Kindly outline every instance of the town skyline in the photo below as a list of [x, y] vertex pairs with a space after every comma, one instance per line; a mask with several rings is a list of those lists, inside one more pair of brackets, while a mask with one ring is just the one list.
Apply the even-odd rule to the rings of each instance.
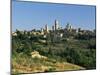
[[12, 31], [15, 31], [16, 29], [23, 30], [30, 30], [35, 29], [39, 30], [45, 26], [47, 24], [50, 30], [54, 24], [55, 19], [58, 20], [60, 26], [62, 26], [62, 28], [65, 28], [67, 24], [68, 23], [72, 25], [73, 27], [77, 29], [78, 28], [86, 29], [87, 30], [91, 30], [95, 29], [95, 6], [82, 6], [78, 5], [64, 4], [57, 4], [41, 3], [31, 2], [33, 3], [23, 2], [19, 2], [13, 1], [12, 4], [13, 8], [12, 6]]
[[[73, 27], [73, 25], [71, 23], [67, 22], [66, 25], [65, 24], [63, 28], [62, 25], [60, 25], [58, 20], [56, 19], [55, 19], [52, 25], [45, 24], [43, 27], [37, 29], [35, 28], [31, 28], [30, 30], [28, 29], [23, 30], [19, 29], [17, 29], [14, 31], [12, 32], [16, 32], [16, 30], [23, 31], [31, 31], [35, 29], [36, 30], [40, 30], [40, 31], [48, 29], [46, 30], [50, 31], [48, 30], [53, 30], [60, 29], [58, 30], [69, 28], [77, 30], [79, 29], [84, 30], [94, 31], [95, 29], [96, 28], [92, 29], [85, 29], [81, 27]], [[55, 27], [55, 25], [56, 25], [56, 26]]]

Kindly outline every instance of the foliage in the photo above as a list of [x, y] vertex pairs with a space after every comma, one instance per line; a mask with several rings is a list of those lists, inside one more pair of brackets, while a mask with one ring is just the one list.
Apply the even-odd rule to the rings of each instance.
[[[27, 61], [33, 62], [33, 61], [30, 60], [32, 59], [29, 59], [31, 55], [30, 55], [34, 50], [39, 52], [40, 54], [49, 58], [50, 59], [56, 59], [54, 60], [49, 60], [47, 61], [52, 61], [52, 63], [61, 62], [67, 62], [79, 65], [86, 68], [87, 69], [95, 69], [96, 67], [96, 43], [95, 34], [90, 33], [84, 34], [76, 34], [72, 33], [69, 35], [70, 34], [66, 34], [66, 36], [62, 37], [60, 41], [61, 42], [53, 42], [52, 40], [53, 36], [50, 36], [53, 34], [47, 34], [47, 38], [44, 38], [43, 35], [38, 35], [30, 34], [30, 33], [29, 31], [26, 35], [26, 32], [23, 33], [17, 30], [17, 32], [16, 30], [17, 36], [12, 36], [12, 53], [14, 60], [15, 58], [17, 59], [18, 55], [23, 54], [26, 58]], [[53, 71], [54, 69], [55, 68], [51, 68], [47, 70], [45, 71]], [[40, 42], [40, 40], [45, 40], [46, 42], [44, 43]], [[38, 60], [34, 59], [35, 60], [34, 62], [37, 61]], [[23, 61], [17, 60], [20, 61], [19, 63]], [[41, 61], [39, 60], [39, 62], [43, 62]], [[74, 38], [71, 38], [72, 37]]]

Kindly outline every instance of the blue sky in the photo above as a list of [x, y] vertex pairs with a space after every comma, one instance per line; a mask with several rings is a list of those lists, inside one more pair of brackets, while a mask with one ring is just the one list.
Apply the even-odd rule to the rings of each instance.
[[81, 27], [83, 29], [95, 29], [95, 6], [91, 6], [79, 5], [61, 4], [58, 4], [44, 3], [31, 2], [27, 2], [13, 1], [12, 4], [12, 31], [15, 31], [16, 29], [23, 30], [30, 30], [36, 28], [34, 29], [39, 29], [44, 27], [45, 23], [46, 24], [51, 28], [52, 25], [54, 25], [54, 21], [56, 18], [59, 22], [59, 25], [63, 27], [63, 29], [66, 25], [68, 23], [73, 24], [71, 25], [75, 28], [77, 28]]

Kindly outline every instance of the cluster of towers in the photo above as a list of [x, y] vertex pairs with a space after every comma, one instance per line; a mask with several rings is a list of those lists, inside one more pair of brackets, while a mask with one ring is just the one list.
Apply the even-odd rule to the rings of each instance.
[[[56, 19], [55, 22], [55, 23], [52, 27], [52, 31], [56, 31], [56, 30], [60, 29], [59, 23]], [[44, 29], [42, 27], [41, 31], [43, 32], [44, 31], [45, 33], [49, 33], [49, 29], [47, 24], [46, 24]]]
[[[54, 26], [53, 24], [51, 31], [52, 29], [52, 31], [56, 31], [60, 29], [61, 29], [61, 28], [58, 21], [59, 20], [55, 20]], [[44, 30], [42, 27], [41, 30], [42, 32], [49, 33], [49, 28], [47, 24], [46, 23]], [[69, 30], [72, 29], [72, 26], [68, 23], [66, 27], [68, 31]]]

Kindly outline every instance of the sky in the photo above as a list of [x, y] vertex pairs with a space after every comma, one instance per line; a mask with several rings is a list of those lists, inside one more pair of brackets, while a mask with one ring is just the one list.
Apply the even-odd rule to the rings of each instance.
[[49, 3], [32, 2], [16, 1], [12, 1], [12, 31], [15, 31], [16, 29], [23, 30], [27, 30], [38, 29], [45, 28], [43, 27], [47, 24], [50, 30], [53, 24], [54, 25], [55, 18], [57, 21], [58, 19], [59, 25], [64, 29], [68, 22], [69, 23], [71, 24], [73, 28], [77, 28], [88, 29], [90, 30], [95, 29], [95, 6], [83, 5], [79, 5], [65, 4]]

